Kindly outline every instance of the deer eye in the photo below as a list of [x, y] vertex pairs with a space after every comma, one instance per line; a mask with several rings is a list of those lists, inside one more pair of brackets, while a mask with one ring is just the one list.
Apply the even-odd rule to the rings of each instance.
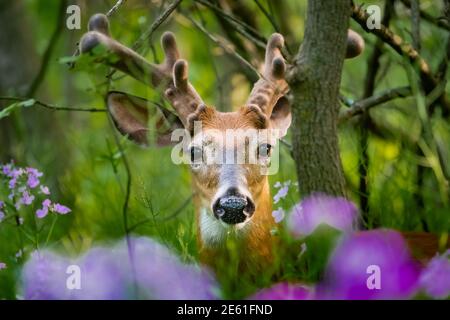
[[197, 164], [202, 162], [203, 155], [202, 148], [194, 146], [190, 148], [191, 158], [191, 163], [195, 163]]
[[258, 157], [269, 157], [271, 153], [272, 146], [271, 145], [266, 143], [263, 143], [258, 146]]

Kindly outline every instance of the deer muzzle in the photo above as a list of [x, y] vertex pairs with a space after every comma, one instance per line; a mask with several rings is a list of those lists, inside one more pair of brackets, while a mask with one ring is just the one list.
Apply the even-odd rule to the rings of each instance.
[[255, 207], [253, 202], [250, 198], [243, 195], [238, 192], [233, 188], [232, 188], [227, 191], [225, 195], [221, 197], [216, 200], [213, 206], [213, 211], [216, 218], [228, 224], [232, 225], [244, 222], [245, 221], [252, 216], [253, 212], [255, 211]]

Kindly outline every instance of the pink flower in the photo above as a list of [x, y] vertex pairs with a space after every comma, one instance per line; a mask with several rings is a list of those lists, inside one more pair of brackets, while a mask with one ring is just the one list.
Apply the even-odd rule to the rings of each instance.
[[46, 186], [42, 186], [41, 184], [40, 189], [41, 193], [46, 195], [50, 195], [50, 192], [48, 187]]
[[399, 232], [391, 230], [372, 230], [345, 235], [334, 251], [327, 266], [324, 279], [317, 287], [317, 298], [322, 299], [409, 299], [417, 292], [420, 267], [412, 258], [406, 243]]
[[[183, 263], [178, 256], [161, 244], [148, 238], [131, 238], [129, 242], [123, 241], [111, 247], [93, 247], [83, 256], [71, 260], [47, 250], [36, 251], [31, 254], [29, 259], [22, 269], [23, 294], [25, 299], [88, 299], [99, 299], [103, 300], [122, 299], [216, 299], [218, 295], [218, 285], [213, 276], [206, 270], [201, 268], [197, 265]], [[78, 266], [81, 272], [81, 290], [71, 290], [67, 288], [68, 266]], [[132, 253], [132, 260], [130, 260], [130, 249]]]
[[425, 291], [427, 295], [431, 297], [440, 299], [444, 299], [450, 296], [450, 248], [447, 252], [440, 256], [438, 255], [431, 260], [425, 269], [422, 273], [420, 277], [420, 284], [421, 288]]
[[40, 219], [45, 218], [43, 217], [47, 216], [48, 212], [48, 207], [44, 207], [42, 208], [37, 210], [36, 212], [36, 216]]
[[278, 190], [277, 194], [273, 197], [274, 201], [275, 204], [279, 202], [281, 199], [285, 198], [288, 193], [289, 189], [289, 187], [290, 186], [286, 185], [284, 186]]
[[304, 199], [297, 205], [293, 209], [288, 221], [288, 228], [295, 237], [306, 236], [312, 233], [319, 225], [323, 223], [345, 232], [351, 231], [356, 227], [358, 216], [358, 211], [355, 205], [351, 202], [341, 197], [335, 197], [319, 193], [316, 193]]
[[25, 190], [22, 194], [21, 203], [22, 203], [26, 205], [31, 205], [35, 198], [35, 196], [30, 194], [29, 192]]
[[48, 213], [51, 205], [51, 203], [50, 199], [45, 199], [42, 203], [42, 208], [37, 210], [36, 212], [36, 216], [41, 219], [45, 217]]
[[271, 213], [276, 223], [280, 223], [284, 218], [285, 214], [285, 212], [283, 208], [279, 208]]
[[71, 208], [70, 210], [69, 208], [58, 203], [55, 203], [53, 207], [53, 211], [60, 214], [66, 214], [70, 212], [71, 212]]

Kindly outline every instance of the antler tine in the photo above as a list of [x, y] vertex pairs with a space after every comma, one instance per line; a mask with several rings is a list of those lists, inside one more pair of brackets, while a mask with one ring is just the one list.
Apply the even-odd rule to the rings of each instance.
[[163, 49], [165, 57], [162, 67], [167, 70], [165, 71], [170, 74], [176, 61], [179, 59], [180, 55], [177, 46], [176, 39], [173, 33], [166, 31], [161, 37], [161, 45]]
[[273, 108], [277, 101], [281, 97], [287, 92], [288, 88], [287, 82], [284, 79], [286, 67], [281, 51], [284, 44], [284, 39], [282, 35], [277, 33], [273, 33], [267, 44], [263, 74], [263, 78], [260, 78], [255, 84], [247, 101], [247, 105], [257, 105], [264, 113], [270, 117]]
[[146, 84], [163, 90], [165, 96], [178, 114], [182, 122], [186, 125], [186, 120], [187, 116], [195, 111], [199, 104], [203, 104], [202, 100], [188, 80], [188, 66], [186, 60], [180, 60], [175, 37], [171, 32], [165, 32], [161, 38], [161, 44], [165, 54], [165, 58], [162, 64], [156, 65], [151, 63], [134, 51], [115, 40], [110, 37], [108, 20], [106, 16], [102, 14], [97, 14], [92, 16], [89, 22], [89, 31], [82, 38], [80, 42], [80, 49], [81, 53], [94, 53], [94, 48], [100, 45], [106, 49], [109, 55], [99, 55], [95, 62], [108, 65], [125, 73]]

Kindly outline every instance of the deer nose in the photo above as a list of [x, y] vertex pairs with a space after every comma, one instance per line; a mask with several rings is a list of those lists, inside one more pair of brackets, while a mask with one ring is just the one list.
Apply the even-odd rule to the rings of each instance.
[[219, 219], [228, 224], [236, 224], [244, 222], [245, 220], [253, 214], [255, 208], [253, 202], [249, 198], [239, 194], [227, 194], [216, 201], [213, 207], [214, 215]]

